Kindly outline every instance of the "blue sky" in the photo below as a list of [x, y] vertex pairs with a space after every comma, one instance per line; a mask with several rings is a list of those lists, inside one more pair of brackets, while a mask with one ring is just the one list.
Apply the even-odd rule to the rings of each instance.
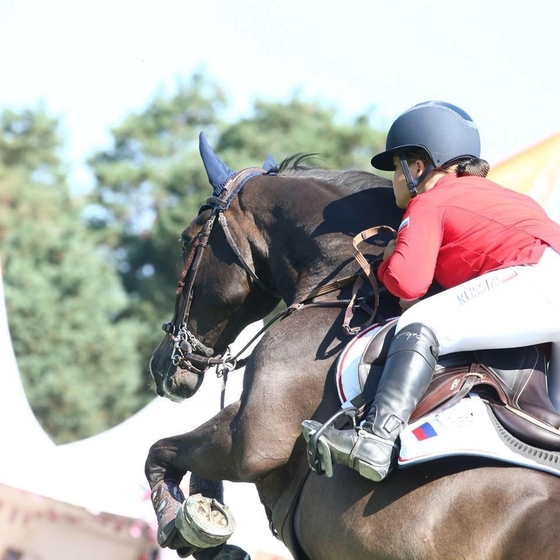
[[91, 2], [76, 0], [0, 0], [0, 107], [21, 108], [44, 100], [49, 111], [62, 119], [74, 186], [86, 185], [89, 179], [83, 168], [83, 160], [94, 151], [110, 145], [109, 127], [119, 124], [127, 113], [144, 108], [157, 91], [172, 91], [177, 80], [201, 68], [228, 91], [234, 114], [247, 114], [256, 97], [283, 101], [298, 90], [304, 98], [337, 106], [342, 116], [350, 117], [375, 106], [376, 123], [387, 129], [394, 117], [413, 104], [429, 99], [442, 99], [462, 106], [475, 119], [481, 132], [483, 156], [494, 164], [560, 131], [560, 86], [558, 28], [560, 21], [560, 1], [546, 0], [518, 3], [507, 0], [472, 0], [467, 3], [450, 0], [348, 0], [344, 2], [325, 0], [204, 0], [98, 0]]

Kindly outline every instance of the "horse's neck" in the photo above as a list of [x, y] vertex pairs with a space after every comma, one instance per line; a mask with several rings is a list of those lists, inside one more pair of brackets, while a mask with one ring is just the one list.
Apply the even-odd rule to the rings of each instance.
[[[299, 236], [289, 249], [274, 255], [269, 261], [273, 278], [282, 283], [278, 288], [281, 292], [286, 302], [300, 301], [317, 288], [331, 281], [350, 274], [351, 268], [355, 268], [347, 240], [334, 240], [324, 243], [310, 237]], [[349, 248], [344, 253], [344, 257], [339, 257], [340, 249], [344, 244]], [[328, 246], [332, 247], [332, 253], [327, 251]]]
[[286, 208], [280, 220], [271, 215], [268, 219], [266, 230], [268, 249], [267, 262], [276, 285], [276, 290], [280, 292], [286, 302], [291, 303], [305, 298], [312, 290], [331, 281], [352, 274], [358, 267], [352, 252], [352, 236], [344, 231], [353, 231], [337, 225], [333, 227], [326, 223], [323, 216], [322, 207], [296, 205]]

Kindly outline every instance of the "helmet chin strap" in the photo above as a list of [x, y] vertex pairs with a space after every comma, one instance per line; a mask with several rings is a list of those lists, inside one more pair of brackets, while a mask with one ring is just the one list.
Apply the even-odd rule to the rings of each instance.
[[425, 170], [420, 176], [415, 179], [413, 178], [407, 161], [404, 153], [400, 153], [399, 157], [401, 168], [405, 177], [408, 188], [412, 199], [418, 194], [417, 187], [425, 178], [429, 173], [435, 169], [435, 166], [431, 164], [427, 165]]

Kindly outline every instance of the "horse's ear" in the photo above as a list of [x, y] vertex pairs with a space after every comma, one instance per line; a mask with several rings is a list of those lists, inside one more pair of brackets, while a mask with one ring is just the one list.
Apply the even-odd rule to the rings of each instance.
[[277, 165], [274, 159], [271, 154], [268, 154], [266, 159], [263, 165], [263, 169], [267, 172], [277, 168]]
[[230, 177], [236, 173], [232, 170], [215, 155], [203, 132], [201, 132], [199, 136], [199, 150], [209, 181], [213, 188], [213, 192], [214, 196], [219, 196], [225, 184]]

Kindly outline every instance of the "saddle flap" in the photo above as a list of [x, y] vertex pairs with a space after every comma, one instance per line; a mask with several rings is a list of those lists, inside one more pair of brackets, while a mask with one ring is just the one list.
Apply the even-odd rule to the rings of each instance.
[[384, 364], [387, 356], [389, 347], [394, 335], [396, 327], [397, 319], [387, 322], [384, 326], [379, 327], [374, 336], [372, 336], [363, 353], [360, 360], [359, 368], [367, 369], [374, 364]]

